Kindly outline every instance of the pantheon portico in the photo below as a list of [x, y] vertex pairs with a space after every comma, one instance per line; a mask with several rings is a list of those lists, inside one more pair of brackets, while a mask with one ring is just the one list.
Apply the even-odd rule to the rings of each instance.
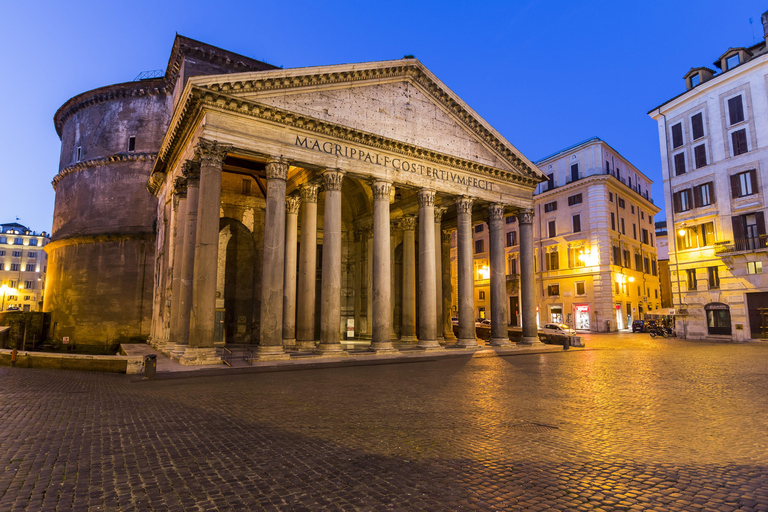
[[[186, 365], [217, 362], [216, 347], [226, 341], [259, 344], [255, 356], [259, 360], [287, 359], [292, 351], [312, 351], [321, 356], [344, 356], [342, 342], [349, 327], [377, 353], [390, 353], [405, 345], [432, 352], [453, 343], [466, 348], [476, 347], [474, 308], [473, 224], [484, 220], [490, 227], [492, 345], [511, 345], [507, 332], [506, 278], [503, 233], [505, 216], [516, 215], [520, 223], [523, 343], [537, 343], [533, 281], [532, 190], [543, 178], [538, 170], [414, 58], [394, 61], [191, 77], [174, 101], [175, 107], [147, 187], [158, 199], [158, 226], [152, 337], [158, 346]], [[455, 229], [458, 239], [458, 340], [454, 335], [451, 319], [450, 234]]]

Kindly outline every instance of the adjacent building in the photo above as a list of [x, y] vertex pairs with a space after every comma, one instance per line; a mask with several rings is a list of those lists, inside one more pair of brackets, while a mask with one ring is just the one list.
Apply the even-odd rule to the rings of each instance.
[[[652, 181], [603, 140], [594, 137], [534, 162], [548, 179], [537, 187], [534, 196], [534, 248], [537, 318], [540, 324], [551, 322], [565, 323], [578, 330], [599, 332], [630, 328], [632, 321], [661, 308], [656, 242], [654, 238], [654, 217], [659, 211], [651, 196]], [[509, 326], [520, 326], [520, 283], [519, 228], [515, 216], [507, 216], [505, 222], [506, 267]], [[475, 306], [477, 318], [488, 318], [490, 313], [490, 280], [488, 225], [476, 222], [474, 229]]]
[[[765, 216], [767, 204], [766, 189], [768, 178], [768, 49], [763, 40], [753, 46], [729, 48], [715, 60], [712, 67], [694, 67], [684, 75], [685, 91], [648, 112], [658, 124], [667, 217], [670, 232], [669, 248], [672, 294], [678, 322], [677, 332], [689, 338], [714, 338], [738, 341], [768, 336], [768, 279], [763, 269], [768, 261]], [[765, 34], [768, 38], [768, 12], [761, 16]]]
[[43, 294], [47, 267], [47, 255], [43, 247], [49, 242], [49, 236], [46, 232], [38, 233], [18, 223], [0, 224], [0, 299], [2, 303], [2, 311], [14, 310], [25, 311], [42, 311]]

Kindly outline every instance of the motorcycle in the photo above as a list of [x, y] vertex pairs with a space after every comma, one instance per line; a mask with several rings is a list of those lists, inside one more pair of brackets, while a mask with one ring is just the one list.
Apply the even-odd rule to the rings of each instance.
[[649, 335], [650, 333], [651, 338], [655, 338], [657, 336], [661, 336], [667, 339], [668, 335], [667, 331], [663, 327], [656, 325], [649, 329], [648, 330]]

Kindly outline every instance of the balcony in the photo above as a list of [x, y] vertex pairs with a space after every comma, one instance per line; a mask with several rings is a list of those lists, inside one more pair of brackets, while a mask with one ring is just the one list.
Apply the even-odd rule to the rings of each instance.
[[768, 249], [768, 236], [764, 235], [759, 235], [761, 236], [741, 239], [737, 239], [733, 242], [729, 241], [719, 242], [716, 245], [715, 254], [719, 256], [731, 254], [764, 250]]

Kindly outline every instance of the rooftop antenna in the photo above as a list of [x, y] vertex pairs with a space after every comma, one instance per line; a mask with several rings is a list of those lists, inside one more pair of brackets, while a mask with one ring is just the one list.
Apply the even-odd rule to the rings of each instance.
[[749, 21], [751, 28], [753, 39], [753, 45], [756, 43], [754, 31], [753, 18], [751, 17], [750, 16]]

